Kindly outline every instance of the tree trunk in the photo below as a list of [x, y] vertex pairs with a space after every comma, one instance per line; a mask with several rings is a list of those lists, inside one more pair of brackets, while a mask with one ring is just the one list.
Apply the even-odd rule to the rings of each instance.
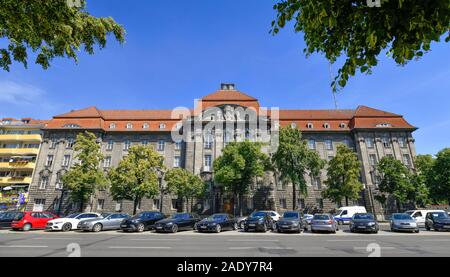
[[348, 197], [345, 197], [346, 206], [348, 207], [349, 205], [349, 201]]
[[194, 197], [191, 197], [191, 212], [193, 212], [194, 208]]
[[292, 207], [293, 205], [293, 210], [294, 212], [297, 208], [297, 201], [296, 190], [297, 192], [296, 184], [292, 183], [293, 189], [293, 200]]
[[241, 194], [239, 194], [239, 203], [240, 217], [244, 216], [243, 215], [243, 195]]
[[84, 200], [82, 200], [84, 199], [80, 200], [80, 205], [79, 212], [83, 212]]
[[400, 212], [401, 208], [400, 210], [400, 202], [397, 198], [396, 201], [396, 207], [397, 205], [396, 209], [397, 207], [397, 212]]
[[134, 200], [133, 207], [133, 215], [136, 215], [138, 203], [140, 202], [140, 200], [137, 196]]

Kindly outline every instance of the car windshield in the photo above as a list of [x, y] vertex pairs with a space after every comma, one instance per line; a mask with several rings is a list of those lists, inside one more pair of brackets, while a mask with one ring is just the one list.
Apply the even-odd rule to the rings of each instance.
[[101, 216], [101, 218], [107, 218], [109, 216], [113, 214], [110, 213], [102, 213]]
[[209, 220], [225, 220], [227, 216], [222, 214], [216, 214], [218, 215], [213, 215], [207, 218]]
[[444, 219], [449, 217], [447, 213], [441, 212], [437, 212], [439, 213], [432, 213], [434, 219]]
[[371, 214], [355, 214], [354, 219], [357, 220], [374, 220], [374, 216]]
[[265, 217], [266, 213], [264, 212], [255, 212], [251, 214], [250, 217]]
[[393, 219], [398, 220], [413, 220], [411, 216], [405, 213], [403, 214], [395, 214], [393, 215]]
[[337, 216], [335, 215], [340, 215], [341, 214], [343, 210], [341, 209], [340, 209], [336, 211], [334, 215]]
[[68, 218], [75, 218], [81, 214], [79, 213], [73, 213], [75, 214], [70, 214], [70, 215], [66, 217]]
[[413, 211], [406, 211], [405, 213], [409, 215], [411, 215], [415, 212]]
[[188, 219], [190, 218], [190, 214], [184, 213], [175, 213], [177, 214], [173, 214], [171, 218], [174, 219]]
[[299, 218], [299, 214], [294, 212], [287, 212], [283, 214], [283, 218], [289, 218], [293, 219], [291, 218], [297, 219]]
[[314, 215], [313, 220], [328, 220], [331, 218], [327, 215]]

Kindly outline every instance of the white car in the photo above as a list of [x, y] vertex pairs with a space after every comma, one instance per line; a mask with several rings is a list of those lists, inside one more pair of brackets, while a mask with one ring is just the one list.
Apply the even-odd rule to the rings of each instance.
[[101, 217], [101, 215], [97, 213], [75, 213], [63, 218], [59, 218], [52, 220], [48, 221], [46, 228], [46, 230], [67, 232], [68, 231], [75, 230], [78, 228], [78, 224], [82, 221]]

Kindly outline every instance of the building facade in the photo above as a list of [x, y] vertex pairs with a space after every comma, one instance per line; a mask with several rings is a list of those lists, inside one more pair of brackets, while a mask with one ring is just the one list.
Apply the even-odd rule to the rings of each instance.
[[45, 126], [45, 122], [26, 118], [19, 120], [11, 118], [4, 118], [0, 123], [0, 210], [13, 209], [20, 209], [24, 208], [28, 200], [28, 193], [36, 163], [39, 150], [42, 139], [41, 135], [42, 133], [41, 129]]
[[[214, 181], [213, 162], [229, 142], [244, 139], [264, 142], [263, 150], [270, 155], [276, 148], [279, 127], [290, 126], [300, 129], [310, 148], [316, 150], [323, 160], [331, 160], [336, 154], [337, 145], [344, 144], [354, 149], [362, 163], [361, 172], [361, 182], [365, 185], [360, 199], [353, 204], [365, 205], [368, 210], [381, 215], [388, 212], [389, 206], [383, 206], [375, 200], [379, 179], [377, 164], [381, 158], [390, 155], [402, 161], [409, 167], [414, 168], [415, 147], [412, 134], [417, 129], [408, 123], [402, 116], [364, 106], [360, 106], [353, 110], [288, 110], [261, 107], [258, 100], [237, 90], [233, 84], [223, 84], [219, 90], [199, 99], [193, 109], [157, 110], [100, 110], [94, 107], [74, 111], [53, 117], [43, 129], [44, 135], [34, 177], [30, 189], [30, 198], [28, 209], [43, 209], [66, 214], [79, 209], [76, 203], [72, 203], [60, 177], [75, 163], [73, 147], [77, 133], [88, 131], [96, 134], [105, 158], [102, 166], [107, 170], [118, 165], [132, 144], [151, 144], [164, 157], [166, 168], [181, 167], [201, 176], [210, 185], [209, 198], [199, 202], [195, 207], [198, 212], [233, 212], [233, 198], [222, 190]], [[244, 209], [247, 213], [257, 209], [275, 209], [281, 212], [292, 208], [292, 184], [282, 182], [274, 172], [267, 172], [265, 176], [256, 180], [251, 186], [251, 192], [245, 198]], [[308, 195], [297, 195], [299, 209], [306, 211], [331, 211], [337, 208], [336, 204], [322, 198], [326, 173], [325, 168], [319, 177], [305, 176], [308, 182]], [[99, 191], [84, 208], [93, 211], [132, 211], [132, 203], [128, 201], [113, 201], [107, 191]], [[164, 195], [162, 199], [146, 199], [141, 202], [138, 210], [161, 210], [169, 215], [182, 207], [175, 195]], [[161, 177], [161, 187], [165, 183]]]

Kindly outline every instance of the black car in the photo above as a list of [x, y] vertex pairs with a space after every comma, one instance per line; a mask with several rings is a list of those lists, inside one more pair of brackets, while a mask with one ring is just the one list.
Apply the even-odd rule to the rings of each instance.
[[249, 215], [247, 219], [244, 222], [244, 230], [245, 232], [252, 231], [261, 231], [266, 232], [270, 229], [273, 229], [274, 221], [272, 217], [269, 212], [261, 211], [256, 211]]
[[308, 226], [306, 221], [304, 218], [302, 213], [297, 211], [287, 211], [289, 212], [285, 212], [281, 218], [275, 224], [277, 232], [281, 233], [284, 232], [292, 232], [301, 233], [302, 231], [306, 231]]
[[175, 233], [181, 230], [194, 230], [196, 225], [200, 220], [200, 218], [197, 214], [189, 213], [175, 213], [169, 218], [164, 219], [156, 222], [155, 225], [155, 232], [168, 232]]
[[363, 232], [378, 233], [379, 229], [379, 227], [378, 223], [373, 214], [369, 213], [356, 213], [352, 218], [352, 219], [349, 226], [350, 228], [350, 232], [354, 233], [355, 232]]
[[125, 219], [120, 225], [120, 227], [122, 231], [126, 232], [130, 231], [135, 232], [142, 232], [146, 230], [150, 230], [154, 228], [154, 224], [158, 221], [159, 221], [165, 218], [165, 215], [160, 212], [142, 212], [131, 218], [127, 219]]
[[430, 230], [433, 229], [436, 231], [443, 231], [445, 230], [450, 231], [450, 216], [445, 212], [430, 212], [426, 214], [425, 225], [426, 230]]
[[232, 215], [228, 214], [222, 214], [214, 214], [204, 219], [197, 223], [197, 231], [200, 232], [214, 232], [219, 233], [223, 230], [237, 230], [238, 228], [238, 223], [236, 218]]
[[0, 214], [0, 228], [10, 228], [11, 226], [12, 220], [13, 222], [17, 215], [23, 214], [21, 212], [13, 211], [9, 212], [5, 212]]

